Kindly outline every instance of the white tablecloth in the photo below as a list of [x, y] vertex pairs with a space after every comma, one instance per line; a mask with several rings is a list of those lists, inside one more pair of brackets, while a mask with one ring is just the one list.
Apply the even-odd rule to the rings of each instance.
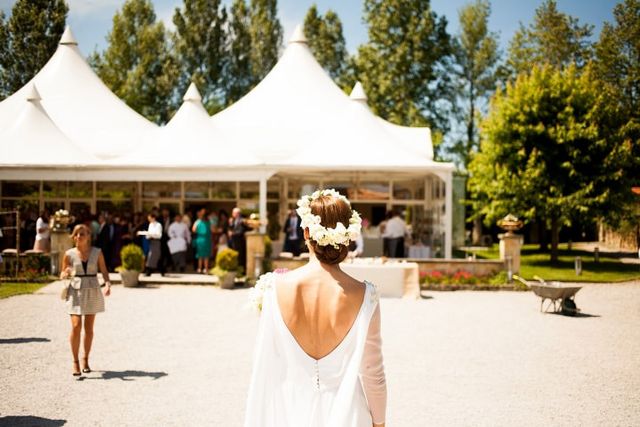
[[342, 269], [348, 274], [359, 280], [367, 280], [375, 284], [379, 288], [381, 297], [396, 297], [419, 298], [420, 294], [419, 281], [419, 272], [417, 263], [407, 262], [388, 263], [382, 264], [374, 263], [359, 262], [355, 263], [345, 263], [341, 264]]

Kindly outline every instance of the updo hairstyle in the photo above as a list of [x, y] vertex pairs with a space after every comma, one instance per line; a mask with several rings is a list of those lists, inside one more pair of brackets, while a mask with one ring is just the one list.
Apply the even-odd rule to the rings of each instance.
[[[335, 198], [331, 196], [322, 196], [310, 202], [310, 207], [312, 214], [320, 216], [321, 220], [321, 225], [327, 228], [334, 228], [340, 221], [345, 227], [349, 227], [349, 221], [352, 215], [352, 210], [349, 204], [343, 200]], [[316, 257], [321, 263], [330, 264], [337, 264], [343, 261], [347, 256], [349, 251], [347, 245], [338, 245], [337, 249], [332, 245], [321, 246], [314, 239], [309, 239], [308, 244], [312, 249]]]

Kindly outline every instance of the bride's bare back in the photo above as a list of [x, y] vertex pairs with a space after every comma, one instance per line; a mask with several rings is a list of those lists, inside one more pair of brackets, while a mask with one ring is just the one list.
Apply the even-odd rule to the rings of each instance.
[[305, 353], [317, 360], [324, 358], [340, 345], [349, 332], [355, 321], [362, 305], [366, 286], [334, 266], [327, 268], [318, 263], [310, 263], [305, 266], [280, 276], [277, 287], [277, 298], [282, 317], [287, 327]]

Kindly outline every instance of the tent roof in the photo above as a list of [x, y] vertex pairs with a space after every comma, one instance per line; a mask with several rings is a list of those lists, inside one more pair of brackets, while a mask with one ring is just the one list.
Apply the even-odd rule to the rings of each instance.
[[355, 100], [346, 95], [332, 80], [316, 60], [309, 49], [301, 29], [297, 27], [282, 56], [270, 73], [250, 92], [230, 107], [213, 116], [211, 120], [215, 129], [228, 131], [228, 138], [216, 138], [216, 144], [223, 146], [243, 147], [245, 152], [254, 153], [268, 164], [282, 168], [342, 168], [383, 169], [412, 168], [419, 169], [438, 167], [451, 170], [452, 164], [434, 163], [429, 128], [407, 128], [391, 124], [374, 115], [366, 106], [366, 97], [361, 87], [356, 86]]
[[29, 165], [67, 167], [96, 165], [99, 160], [92, 155], [85, 152], [70, 140], [51, 120], [41, 103], [41, 98], [35, 84], [28, 84], [23, 94], [23, 98], [21, 102], [8, 118], [11, 124], [0, 133], [0, 166], [20, 166]]
[[[140, 144], [144, 134], [157, 127], [130, 108], [107, 88], [87, 63], [80, 52], [71, 30], [67, 27], [53, 56], [31, 81], [37, 85], [43, 99], [42, 104], [50, 117], [60, 130], [72, 141], [87, 151], [103, 158], [113, 158]], [[0, 129], [5, 129], [10, 126], [11, 120], [24, 104], [25, 95], [31, 85], [28, 84], [0, 103]]]

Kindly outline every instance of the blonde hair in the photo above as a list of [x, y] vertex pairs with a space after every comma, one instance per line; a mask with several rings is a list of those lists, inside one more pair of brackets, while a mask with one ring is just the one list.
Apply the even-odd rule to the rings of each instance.
[[87, 233], [90, 237], [91, 235], [91, 231], [89, 227], [87, 225], [83, 224], [79, 224], [74, 227], [72, 232], [70, 236], [72, 240], [77, 236], [82, 229], [86, 230]]

